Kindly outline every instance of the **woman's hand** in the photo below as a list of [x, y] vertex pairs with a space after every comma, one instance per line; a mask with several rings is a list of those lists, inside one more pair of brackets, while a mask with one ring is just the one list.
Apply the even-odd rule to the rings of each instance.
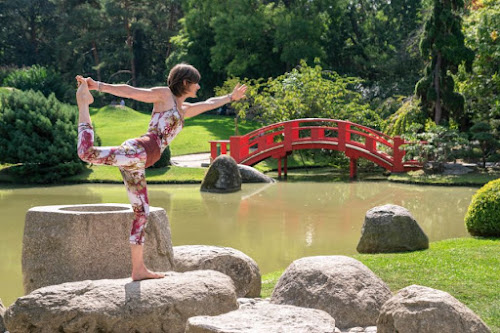
[[237, 101], [244, 97], [247, 89], [247, 86], [245, 85], [241, 85], [238, 83], [233, 90], [233, 91], [231, 94], [231, 101]]

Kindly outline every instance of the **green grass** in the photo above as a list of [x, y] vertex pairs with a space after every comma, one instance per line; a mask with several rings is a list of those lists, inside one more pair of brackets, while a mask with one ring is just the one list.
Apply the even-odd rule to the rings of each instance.
[[[170, 145], [172, 156], [204, 152], [210, 152], [210, 145], [208, 141], [227, 139], [235, 133], [234, 117], [211, 115], [200, 115], [195, 117], [186, 119], [184, 127], [180, 133]], [[112, 146], [119, 145], [124, 141], [130, 138], [138, 137], [147, 131], [150, 118], [150, 114], [142, 113], [126, 107], [112, 106], [107, 106], [98, 110], [94, 109], [91, 112], [92, 121], [96, 128], [96, 131], [102, 141], [102, 146]], [[238, 125], [240, 134], [245, 134], [260, 127], [256, 122], [247, 121]]]
[[425, 174], [421, 169], [417, 171], [409, 172], [405, 174], [394, 174], [388, 177], [389, 181], [405, 183], [418, 184], [440, 185], [463, 186], [482, 186], [490, 181], [500, 177], [500, 173], [496, 172], [477, 172], [461, 175], [444, 175], [440, 174], [430, 175]]
[[[201, 168], [188, 168], [172, 166], [169, 166], [165, 168], [153, 169], [147, 169], [146, 172], [147, 181], [151, 184], [158, 183], [201, 183], [205, 174], [206, 170]], [[80, 174], [65, 178], [64, 183], [122, 183], [123, 181], [122, 177], [118, 168], [113, 166], [91, 166], [93, 167], [88, 167], [86, 171]]]
[[[362, 254], [352, 256], [366, 265], [378, 276], [387, 283], [393, 293], [409, 285], [416, 284], [446, 291], [466, 305], [486, 322], [493, 332], [500, 333], [500, 239], [459, 238], [430, 243], [430, 248], [425, 251], [391, 254], [378, 254], [372, 255]], [[262, 276], [262, 297], [269, 297], [283, 270]]]

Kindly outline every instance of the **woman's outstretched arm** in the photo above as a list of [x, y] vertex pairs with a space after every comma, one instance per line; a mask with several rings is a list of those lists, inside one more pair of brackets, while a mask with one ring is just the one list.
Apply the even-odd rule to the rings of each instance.
[[237, 101], [244, 97], [245, 93], [247, 89], [246, 85], [237, 84], [232, 93], [230, 94], [218, 97], [214, 97], [202, 102], [192, 103], [183, 102], [183, 108], [185, 111], [184, 118], [193, 117], [204, 112], [215, 109], [233, 101]]
[[138, 88], [134, 87], [124, 84], [110, 84], [97, 81], [93, 80], [92, 78], [88, 78], [87, 80], [90, 90], [98, 90], [99, 92], [103, 92], [111, 94], [115, 96], [132, 99], [142, 102], [149, 103], [154, 103], [162, 101], [165, 97], [165, 94], [169, 91], [169, 87], [143, 88]]

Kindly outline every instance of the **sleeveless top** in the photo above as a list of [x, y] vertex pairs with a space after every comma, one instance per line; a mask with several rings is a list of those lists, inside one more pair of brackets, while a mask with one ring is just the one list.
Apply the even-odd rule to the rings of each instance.
[[157, 162], [160, 158], [161, 154], [168, 145], [177, 135], [182, 129], [184, 125], [184, 121], [179, 111], [178, 111], [175, 99], [173, 108], [165, 111], [152, 113], [152, 114], [147, 133], [136, 140], [145, 148], [147, 155], [146, 168]]

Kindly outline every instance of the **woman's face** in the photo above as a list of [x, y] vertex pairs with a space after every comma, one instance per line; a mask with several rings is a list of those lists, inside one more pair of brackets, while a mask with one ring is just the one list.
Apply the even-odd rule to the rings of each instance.
[[187, 97], [196, 98], [197, 94], [197, 92], [200, 88], [200, 87], [199, 83], [187, 83], [188, 85], [187, 91], [186, 93]]

